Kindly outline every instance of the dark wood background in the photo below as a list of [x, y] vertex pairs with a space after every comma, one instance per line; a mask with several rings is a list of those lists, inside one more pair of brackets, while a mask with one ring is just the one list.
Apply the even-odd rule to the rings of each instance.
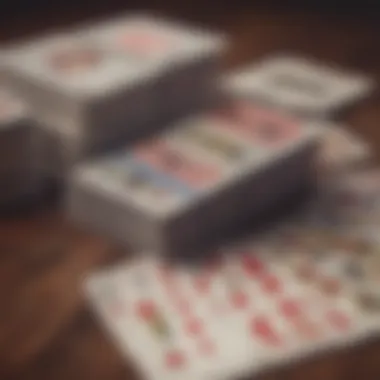
[[[41, 380], [102, 380], [135, 379], [134, 371], [121, 357], [93, 319], [80, 291], [82, 278], [88, 273], [125, 256], [125, 252], [100, 237], [89, 235], [66, 223], [59, 208], [47, 202], [44, 207], [27, 213], [0, 218], [0, 379]], [[142, 3], [135, 1], [128, 4], [130, 10], [141, 5], [189, 20], [196, 20], [214, 27], [218, 27], [232, 35], [233, 45], [225, 62], [226, 67], [232, 67], [275, 51], [293, 51], [365, 71], [380, 79], [379, 20], [377, 9], [350, 4], [319, 2], [270, 2], [190, 1], [159, 0]], [[127, 8], [124, 1], [93, 1], [86, 5], [60, 1], [55, 2], [40, 0], [33, 2], [14, 0], [0, 3], [0, 39], [5, 42], [66, 26], [74, 25], [82, 20], [90, 20], [109, 16]], [[336, 353], [329, 353], [319, 358], [263, 375], [260, 379], [339, 380], [380, 380], [380, 343], [374, 341]], [[372, 97], [341, 114], [340, 120], [348, 122], [379, 152], [380, 142], [380, 98], [376, 92]]]

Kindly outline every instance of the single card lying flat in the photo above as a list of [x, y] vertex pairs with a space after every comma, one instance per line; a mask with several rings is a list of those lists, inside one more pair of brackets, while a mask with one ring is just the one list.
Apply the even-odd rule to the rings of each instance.
[[378, 246], [373, 242], [333, 232], [322, 234], [321, 230], [294, 225], [290, 228], [286, 226], [272, 233], [270, 239], [254, 238], [219, 250], [219, 256], [206, 260], [200, 266], [175, 265], [159, 260], [149, 260], [142, 254], [134, 263], [126, 263], [94, 275], [86, 281], [86, 293], [93, 307], [125, 356], [132, 359], [146, 379], [232, 379], [241, 376], [252, 376], [260, 372], [330, 350], [357, 343], [380, 332], [380, 308], [378, 286], [379, 271]]
[[316, 116], [325, 115], [338, 110], [369, 94], [374, 86], [374, 82], [366, 76], [331, 66], [300, 57], [282, 56], [269, 58], [257, 64], [252, 64], [239, 72], [233, 73], [227, 80], [227, 87], [234, 92], [243, 95], [248, 95], [301, 114], [307, 116]]
[[71, 179], [68, 201], [68, 213], [75, 220], [93, 227], [122, 241], [140, 247], [168, 253], [184, 252], [203, 242], [207, 242], [248, 217], [261, 214], [277, 202], [311, 181], [319, 130], [302, 123], [297, 119], [270, 109], [260, 107], [253, 103], [237, 101], [203, 115], [184, 120], [160, 136], [141, 143], [130, 149], [121, 150], [107, 157], [82, 165], [75, 170]]

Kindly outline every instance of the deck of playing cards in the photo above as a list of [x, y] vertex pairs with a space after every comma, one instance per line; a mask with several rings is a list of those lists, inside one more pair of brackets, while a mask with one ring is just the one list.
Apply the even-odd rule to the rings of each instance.
[[[173, 23], [147, 16], [130, 16], [107, 24], [50, 36], [10, 48], [4, 58], [4, 68], [8, 83], [31, 107], [42, 128], [46, 131], [48, 141], [58, 140], [56, 146], [75, 151], [72, 161], [120, 142], [125, 143], [165, 126], [165, 120], [205, 107], [217, 99], [217, 82], [219, 61], [225, 47], [225, 38], [217, 34], [204, 32], [194, 28], [181, 27]], [[67, 153], [60, 150], [53, 150], [60, 157], [65, 157]], [[50, 161], [56, 161], [56, 157], [51, 157]], [[75, 145], [74, 149], [69, 148], [71, 144]], [[65, 161], [61, 166], [68, 166]]]
[[100, 231], [106, 232], [118, 240], [139, 248], [152, 249], [158, 252], [182, 254], [194, 250], [227, 232], [230, 228], [254, 215], [259, 216], [276, 201], [283, 199], [300, 187], [311, 181], [318, 138], [318, 130], [288, 115], [248, 102], [237, 101], [200, 116], [184, 120], [160, 136], [141, 143], [130, 149], [121, 150], [107, 157], [76, 168], [70, 181], [68, 202], [69, 214], [72, 220], [84, 223]]
[[41, 185], [40, 159], [42, 153], [37, 134], [32, 121], [25, 106], [12, 94], [7, 90], [1, 87], [0, 92], [0, 149], [1, 153], [0, 170], [1, 189], [0, 194], [0, 204], [1, 206], [23, 200], [38, 193]]
[[282, 56], [264, 60], [260, 64], [255, 64], [230, 75], [225, 82], [228, 89], [238, 95], [247, 96], [288, 110], [307, 117], [326, 116], [368, 95], [373, 87], [373, 81], [366, 76], [345, 71], [303, 58]]

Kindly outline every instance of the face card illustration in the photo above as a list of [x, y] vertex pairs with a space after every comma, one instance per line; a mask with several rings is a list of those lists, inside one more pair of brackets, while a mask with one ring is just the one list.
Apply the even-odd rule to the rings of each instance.
[[221, 179], [222, 173], [221, 169], [215, 164], [199, 161], [194, 157], [184, 154], [179, 150], [171, 146], [163, 140], [159, 140], [144, 144], [134, 149], [134, 153], [135, 157], [157, 169], [195, 189], [205, 189], [215, 184]]
[[242, 138], [248, 140], [254, 145], [263, 149], [284, 147], [292, 141], [296, 140], [300, 135], [300, 127], [297, 121], [273, 110], [262, 108], [248, 102], [236, 102], [229, 107], [220, 111], [215, 115], [216, 119], [221, 122], [217, 125], [221, 130], [226, 129], [233, 132]]

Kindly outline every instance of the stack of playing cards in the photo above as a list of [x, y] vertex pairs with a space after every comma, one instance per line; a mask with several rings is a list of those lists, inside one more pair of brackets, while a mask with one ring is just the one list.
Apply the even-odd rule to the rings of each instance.
[[168, 132], [139, 144], [130, 149], [121, 150], [105, 158], [80, 166], [75, 170], [70, 182], [68, 206], [71, 219], [88, 225], [134, 247], [154, 250], [161, 253], [184, 254], [225, 233], [230, 228], [252, 216], [260, 216], [277, 201], [282, 200], [312, 181], [314, 160], [320, 129], [301, 122], [296, 118], [269, 108], [260, 107], [251, 102], [238, 101], [229, 103], [222, 108], [178, 123]]
[[380, 300], [378, 291], [380, 264], [377, 254], [379, 246], [373, 242], [332, 232], [323, 234], [321, 230], [290, 227], [276, 231], [269, 239], [246, 241], [234, 247], [220, 250], [220, 258], [193, 269], [176, 266], [150, 259], [143, 258], [91, 276], [86, 282], [86, 293], [105, 327], [112, 335], [123, 355], [134, 358], [136, 366], [145, 379], [232, 379], [255, 374], [323, 351], [354, 344], [380, 333]]
[[54, 175], [66, 174], [64, 169], [90, 154], [123, 141], [125, 143], [165, 126], [165, 119], [204, 107], [217, 100], [217, 82], [220, 57], [225, 47], [225, 38], [217, 34], [203, 32], [195, 28], [185, 28], [172, 23], [146, 16], [131, 16], [114, 22], [86, 29], [57, 34], [10, 48], [3, 60], [7, 82], [32, 108], [46, 135], [46, 140], [53, 157], [48, 157], [46, 161], [52, 163], [50, 172]]
[[246, 96], [283, 108], [307, 117], [317, 117], [326, 116], [368, 95], [373, 87], [373, 80], [363, 75], [348, 72], [299, 57], [283, 56], [264, 60], [258, 64], [254, 64], [228, 76], [225, 84], [227, 88], [237, 95]]
[[38, 134], [25, 106], [13, 95], [8, 91], [1, 87], [0, 92], [0, 149], [1, 153], [0, 170], [1, 189], [0, 194], [0, 206], [7, 204], [17, 202], [38, 194], [41, 189], [41, 172], [39, 171], [41, 154], [41, 147], [38, 140]]

